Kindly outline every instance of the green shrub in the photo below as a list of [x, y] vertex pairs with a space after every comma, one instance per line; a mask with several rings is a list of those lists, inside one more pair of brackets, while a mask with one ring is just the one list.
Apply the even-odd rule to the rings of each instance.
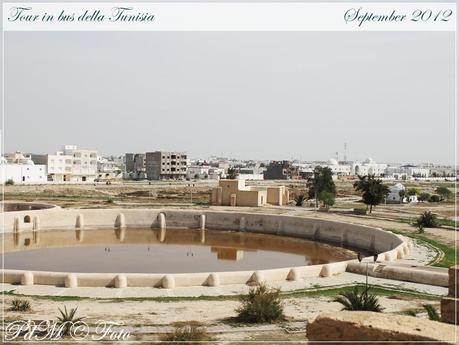
[[353, 214], [358, 215], [366, 215], [367, 211], [366, 208], [354, 208], [353, 210]]
[[18, 311], [23, 312], [32, 310], [31, 309], [31, 305], [29, 301], [24, 299], [15, 299], [11, 302], [11, 306], [10, 310], [13, 311]]
[[427, 201], [429, 200], [431, 196], [430, 194], [426, 192], [423, 192], [419, 194], [418, 199], [420, 201]]
[[413, 316], [417, 316], [417, 311], [415, 310], [410, 309], [412, 310], [406, 310], [401, 313], [404, 315]]
[[5, 183], [5, 185], [14, 185], [14, 181], [12, 179], [8, 179]]
[[167, 342], [174, 342], [174, 344], [197, 344], [211, 340], [211, 338], [208, 334], [206, 328], [204, 327], [198, 322], [191, 321], [191, 322], [176, 325], [174, 332], [166, 335], [161, 338], [162, 341]]
[[433, 194], [435, 195], [431, 195], [428, 200], [428, 202], [440, 202], [441, 200], [440, 196]]
[[447, 200], [451, 198], [453, 194], [453, 192], [449, 189], [446, 187], [442, 186], [435, 188], [435, 192], [440, 196], [441, 200]]
[[408, 196], [419, 195], [419, 190], [416, 188], [409, 188], [406, 193]]
[[239, 322], [248, 323], [273, 323], [283, 321], [285, 320], [285, 316], [283, 312], [283, 305], [280, 296], [280, 289], [269, 289], [266, 285], [262, 284], [258, 287], [250, 290], [248, 294], [240, 297], [241, 306], [236, 309], [238, 315], [235, 319]]
[[354, 311], [358, 310], [363, 311], [367, 311], [380, 312], [384, 309], [380, 305], [377, 296], [369, 293], [370, 288], [365, 286], [360, 294], [359, 290], [359, 286], [355, 286], [353, 290], [349, 292], [345, 292], [339, 295], [334, 301], [338, 302], [343, 305], [343, 310], [347, 310]]
[[108, 204], [113, 204], [114, 202], [114, 200], [112, 196], [109, 196], [106, 201]]

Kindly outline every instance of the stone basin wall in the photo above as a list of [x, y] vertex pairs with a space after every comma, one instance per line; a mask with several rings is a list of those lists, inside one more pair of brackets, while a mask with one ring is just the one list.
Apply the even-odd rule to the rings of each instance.
[[[134, 228], [160, 228], [166, 237], [167, 227], [176, 228], [202, 229], [204, 239], [206, 231], [219, 230], [234, 230], [303, 238], [356, 248], [366, 252], [379, 252], [378, 260], [392, 261], [405, 256], [409, 251], [409, 243], [401, 236], [375, 228], [366, 226], [332, 221], [306, 218], [294, 216], [200, 210], [150, 209], [66, 209], [55, 208], [46, 210], [35, 210], [6, 213], [0, 223], [5, 232], [12, 233], [18, 242], [27, 236], [35, 243], [39, 240], [39, 231], [56, 229], [74, 231], [77, 237], [78, 232], [104, 228], [118, 229], [122, 232]], [[325, 264], [253, 271], [193, 273], [181, 274], [139, 274], [87, 273], [4, 270], [4, 282], [28, 285], [36, 284], [75, 287], [79, 286], [134, 287], [146, 286], [168, 288], [187, 286], [215, 286], [227, 284], [236, 284], [259, 283], [265, 281], [297, 280], [309, 277], [328, 276], [345, 272], [350, 260]], [[120, 242], [125, 237], [120, 234]]]

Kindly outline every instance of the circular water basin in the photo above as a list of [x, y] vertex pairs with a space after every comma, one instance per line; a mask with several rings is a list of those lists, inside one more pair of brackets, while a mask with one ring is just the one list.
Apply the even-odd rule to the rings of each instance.
[[329, 244], [297, 238], [245, 232], [206, 230], [188, 230], [170, 229], [166, 230], [129, 228], [121, 230], [84, 230], [42, 231], [38, 233], [23, 233], [19, 236], [5, 234], [5, 253], [2, 258], [5, 269], [92, 273], [178, 273], [257, 270], [297, 266], [313, 265], [354, 259], [357, 255], [352, 249], [335, 246]]

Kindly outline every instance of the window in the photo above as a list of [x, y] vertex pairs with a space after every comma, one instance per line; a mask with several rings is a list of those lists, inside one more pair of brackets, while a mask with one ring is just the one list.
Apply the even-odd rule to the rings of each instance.
[[31, 221], [31, 217], [28, 215], [27, 214], [24, 218], [24, 223], [30, 223]]

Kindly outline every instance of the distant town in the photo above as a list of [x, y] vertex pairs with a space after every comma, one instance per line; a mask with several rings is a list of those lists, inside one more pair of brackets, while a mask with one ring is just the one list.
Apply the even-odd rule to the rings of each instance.
[[457, 167], [430, 163], [412, 164], [381, 163], [369, 158], [362, 161], [344, 159], [332, 158], [327, 160], [306, 162], [297, 160], [269, 161], [243, 160], [221, 157], [211, 157], [207, 159], [190, 159], [186, 152], [175, 152], [157, 151], [137, 153], [127, 153], [117, 156], [104, 156], [94, 149], [83, 149], [73, 145], [64, 145], [61, 150], [48, 154], [23, 153], [18, 151], [6, 154], [1, 158], [0, 183], [6, 184], [79, 183], [110, 182], [114, 180], [218, 180], [226, 178], [245, 180], [305, 180], [312, 176], [314, 168], [318, 166], [330, 168], [335, 179], [351, 179], [359, 175], [373, 175], [385, 180], [426, 180], [439, 181], [444, 180], [455, 181], [458, 173]]

